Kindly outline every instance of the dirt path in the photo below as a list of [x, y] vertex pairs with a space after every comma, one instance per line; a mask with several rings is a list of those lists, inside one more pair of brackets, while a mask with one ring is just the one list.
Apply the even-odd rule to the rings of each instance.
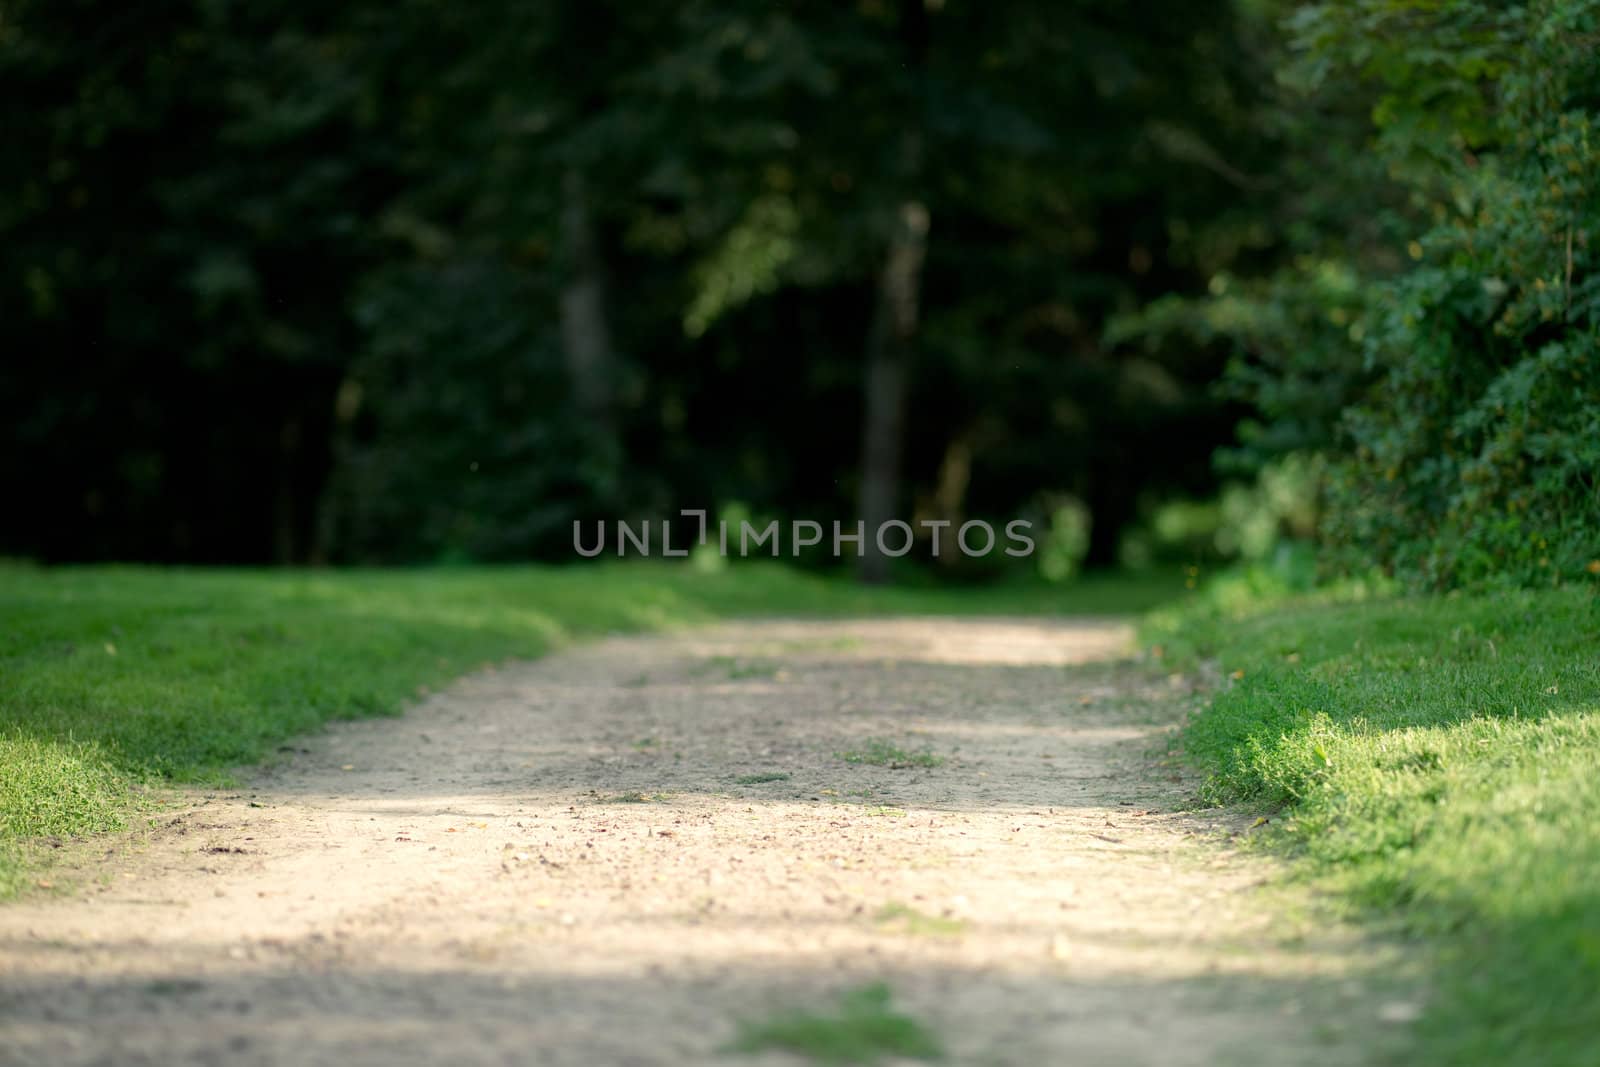
[[[1180, 813], [1193, 789], [1151, 759], [1176, 712], [1170, 688], [1113, 661], [1129, 640], [1124, 628], [1101, 622], [907, 620], [749, 624], [675, 637], [617, 638], [467, 679], [396, 720], [340, 724], [238, 794], [201, 796], [170, 827], [95, 854], [90, 888], [67, 900], [35, 899], [0, 910], [0, 1062], [23, 1064], [787, 1064], [787, 1053], [725, 1054], [739, 1020], [829, 1004], [837, 991], [881, 979], [960, 1064], [1347, 1062], [1359, 1059], [1377, 1015], [1348, 955], [1286, 947], [1259, 898], [1260, 864], [1225, 852], [1198, 817]], [[851, 753], [909, 766], [849, 762]]]

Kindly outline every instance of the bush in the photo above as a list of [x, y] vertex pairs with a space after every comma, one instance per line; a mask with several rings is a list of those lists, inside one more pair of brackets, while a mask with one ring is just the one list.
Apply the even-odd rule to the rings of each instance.
[[[1347, 161], [1285, 176], [1314, 222], [1285, 230], [1295, 255], [1264, 278], [1214, 277], [1207, 301], [1166, 300], [1116, 323], [1117, 336], [1152, 343], [1175, 332], [1203, 345], [1226, 341], [1235, 349], [1224, 388], [1257, 409], [1218, 465], [1254, 471], [1277, 455], [1319, 453], [1330, 461], [1315, 496], [1333, 570], [1362, 574], [1375, 564], [1410, 586], [1434, 589], [1487, 584], [1564, 585], [1600, 570], [1600, 280], [1594, 269], [1600, 204], [1600, 0], [1549, 0], [1517, 7], [1477, 1], [1422, 5], [1411, 0], [1342, 0], [1292, 7], [1282, 125], [1298, 152], [1342, 142]], [[1368, 101], [1376, 127], [1366, 145], [1329, 119], [1352, 100]]]
[[1146, 519], [1124, 535], [1120, 556], [1124, 565], [1135, 568], [1157, 563], [1205, 564], [1264, 561], [1290, 547], [1308, 544], [1315, 535], [1326, 463], [1315, 453], [1292, 453], [1262, 465], [1252, 483], [1229, 483], [1214, 500], [1168, 500], [1151, 509]]
[[1359, 331], [1370, 385], [1343, 414], [1343, 458], [1330, 479], [1327, 534], [1346, 563], [1376, 562], [1414, 585], [1438, 588], [1502, 580], [1525, 585], [1558, 585], [1582, 576], [1600, 546], [1600, 278], [1593, 270], [1595, 232], [1600, 219], [1600, 66], [1593, 61], [1600, 38], [1600, 2], [1563, 0], [1503, 10], [1497, 5], [1468, 3], [1423, 10], [1413, 4], [1368, 0], [1358, 5], [1318, 5], [1298, 23], [1303, 42], [1316, 62], [1349, 64], [1384, 85], [1377, 145], [1436, 224], [1408, 249], [1415, 266], [1380, 284]]

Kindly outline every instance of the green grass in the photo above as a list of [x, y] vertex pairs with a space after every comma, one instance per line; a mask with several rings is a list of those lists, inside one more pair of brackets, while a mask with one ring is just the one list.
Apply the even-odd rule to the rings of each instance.
[[1600, 601], [1585, 590], [1408, 600], [1372, 595], [1372, 588], [1347, 587], [1252, 610], [1248, 597], [1209, 598], [1151, 621], [1144, 634], [1179, 668], [1211, 657], [1221, 669], [1222, 689], [1190, 720], [1181, 739], [1187, 755], [1211, 774], [1206, 789], [1213, 800], [1252, 802], [1273, 813], [1259, 840], [1265, 846], [1299, 858], [1298, 869], [1356, 913], [1390, 924], [1427, 945], [1437, 965], [1436, 994], [1417, 1030], [1417, 1062], [1468, 1064], [1532, 1063], [1569, 1065], [1600, 1063]]
[[867, 739], [859, 747], [836, 753], [837, 757], [848, 763], [878, 766], [892, 769], [935, 768], [944, 764], [945, 758], [928, 751], [914, 751], [881, 739]]
[[265, 571], [105, 567], [49, 569], [0, 564], [0, 897], [16, 889], [23, 876], [20, 847], [28, 839], [123, 828], [143, 805], [143, 787], [168, 782], [221, 783], [233, 768], [271, 756], [282, 741], [334, 719], [399, 713], [418, 693], [486, 663], [533, 656], [583, 635], [666, 627], [751, 614], [820, 615], [983, 612], [1089, 614], [1139, 611], [1178, 592], [1182, 577], [1095, 578], [1070, 586], [1015, 585], [965, 589], [867, 589], [771, 564], [753, 563], [710, 574], [660, 563], [633, 562], [574, 567], [477, 567], [423, 570]]
[[635, 790], [630, 790], [611, 795], [603, 795], [598, 798], [597, 803], [618, 804], [637, 804], [660, 803], [668, 802], [674, 798], [674, 794], [663, 792], [646, 792]]
[[732, 681], [757, 679], [772, 680], [779, 674], [780, 669], [775, 663], [745, 661], [729, 656], [714, 656], [705, 661], [694, 673], [698, 677], [715, 674]]
[[789, 772], [762, 772], [750, 774], [740, 775], [735, 778], [735, 783], [741, 785], [749, 785], [762, 784], [786, 781], [792, 777]]
[[888, 931], [917, 936], [957, 936], [966, 932], [969, 924], [963, 920], [929, 915], [901, 902], [888, 902], [874, 914], [874, 920]]
[[781, 1015], [765, 1021], [741, 1024], [732, 1051], [756, 1052], [774, 1049], [790, 1052], [823, 1064], [871, 1064], [891, 1056], [906, 1059], [933, 1060], [942, 1058], [943, 1050], [938, 1038], [918, 1021], [891, 1008], [889, 989], [883, 984], [873, 984], [840, 995], [838, 1013], [828, 1014], [798, 1012]]

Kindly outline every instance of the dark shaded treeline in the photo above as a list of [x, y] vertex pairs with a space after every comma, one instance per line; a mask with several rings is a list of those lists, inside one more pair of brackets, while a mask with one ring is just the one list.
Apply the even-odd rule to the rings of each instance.
[[6, 508], [0, 551], [53, 559], [328, 562], [567, 557], [574, 518], [635, 518], [734, 503], [773, 517], [1044, 517], [1069, 494], [1093, 511], [1092, 563], [1112, 560], [1120, 531], [1160, 494], [1209, 490], [1212, 448], [1229, 440], [1241, 411], [1211, 392], [1228, 346], [1189, 339], [1126, 346], [1105, 341], [1106, 322], [1169, 294], [1198, 295], [1220, 270], [1260, 268], [1280, 254], [1274, 144], [1259, 119], [1270, 25], [1242, 22], [1230, 3], [1093, 4], [928, 2], [651, 4], [156, 2], [133, 9], [96, 0], [12, 0], [0, 25], [0, 331]]

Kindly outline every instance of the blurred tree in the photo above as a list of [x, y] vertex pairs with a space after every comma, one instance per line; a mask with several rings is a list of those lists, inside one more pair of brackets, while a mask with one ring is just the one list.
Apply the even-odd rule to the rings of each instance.
[[328, 430], [340, 366], [357, 336], [340, 292], [373, 261], [374, 245], [364, 212], [388, 184], [382, 145], [372, 137], [370, 95], [345, 65], [352, 42], [342, 16], [324, 5], [280, 4], [270, 13], [232, 4], [155, 3], [134, 14], [94, 0], [10, 0], [0, 14], [0, 104], [8, 144], [0, 158], [0, 320], [6, 352], [0, 398], [10, 438], [0, 463], [15, 506], [7, 548], [58, 558], [96, 557], [289, 560], [304, 557], [314, 522], [310, 507], [328, 470]]
[[1282, 202], [1261, 180], [1276, 144], [1260, 136], [1260, 26], [1220, 0], [1124, 11], [1101, 5], [862, 0], [851, 5], [695, 0], [671, 7], [569, 2], [279, 4], [159, 3], [133, 21], [101, 0], [10, 0], [0, 23], [0, 96], [13, 137], [0, 165], [0, 326], [5, 338], [6, 483], [33, 506], [5, 531], [5, 549], [56, 558], [407, 560], [568, 557], [574, 518], [668, 516], [680, 506], [742, 504], [772, 516], [990, 518], [1058, 513], [1065, 494], [1091, 506], [1090, 559], [1107, 563], [1143, 494], [1212, 485], [1206, 452], [1229, 435], [1238, 407], [1205, 391], [1229, 353], [1203, 341], [1151, 345], [1105, 333], [1111, 319], [1275, 253], [1264, 228]]
[[[728, 240], [766, 281], [741, 290], [708, 271], [719, 315], [694, 322], [700, 331], [756, 316], [749, 301], [782, 300], [784, 289], [848, 285], [877, 295], [877, 310], [852, 297], [852, 316], [868, 334], [865, 395], [856, 512], [868, 520], [914, 501], [932, 518], [1014, 514], [1063, 489], [1095, 498], [1094, 561], [1107, 563], [1142, 491], [1210, 485], [1207, 449], [1191, 446], [1226, 434], [1232, 410], [1195, 387], [1218, 371], [1226, 354], [1205, 348], [1148, 355], [1105, 350], [1099, 338], [1108, 315], [1166, 291], [1203, 286], [1199, 250], [1230, 234], [1222, 261], [1249, 249], [1233, 232], [1258, 223], [1264, 205], [1240, 208], [1240, 198], [1262, 196], [1244, 170], [1263, 163], [1252, 121], [1254, 45], [1237, 34], [1227, 4], [1177, 6], [1154, 33], [1144, 19], [1091, 6], [1018, 4], [866, 6], [846, 17], [831, 8], [797, 9], [772, 40], [791, 44], [822, 68], [795, 106], [769, 106], [766, 113], [791, 117], [795, 149], [778, 154]], [[917, 372], [906, 372], [908, 345], [878, 343], [894, 336], [885, 294], [901, 293], [901, 337], [916, 336]], [[842, 371], [817, 350], [806, 360], [835, 399]], [[911, 9], [921, 17], [919, 63], [907, 63], [902, 25]], [[889, 285], [888, 264], [913, 264], [923, 258], [921, 285]], [[897, 447], [905, 453], [909, 494], [893, 474]], [[758, 38], [744, 43], [767, 59], [776, 49]], [[793, 212], [761, 210], [774, 202], [797, 205]], [[789, 486], [791, 506], [810, 503]], [[821, 503], [837, 514], [838, 492]]]

